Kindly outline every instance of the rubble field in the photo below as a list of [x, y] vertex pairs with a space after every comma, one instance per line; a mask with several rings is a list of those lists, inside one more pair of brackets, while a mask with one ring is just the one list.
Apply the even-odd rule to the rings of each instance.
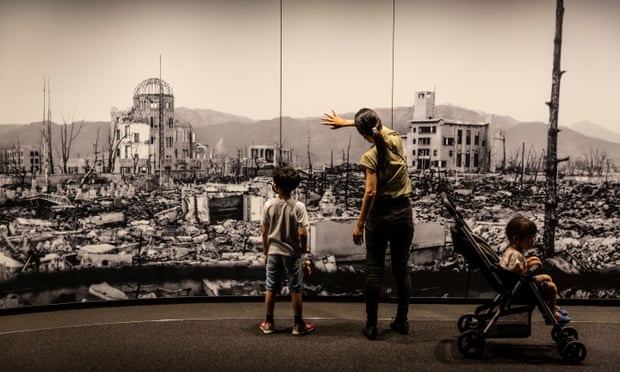
[[[207, 198], [250, 195], [265, 199], [271, 195], [264, 179], [242, 185], [175, 184], [162, 188], [137, 182], [80, 185], [66, 184], [49, 194], [25, 189], [7, 193], [0, 201], [0, 306], [8, 307], [45, 301], [29, 299], [25, 293], [36, 289], [10, 287], [19, 277], [71, 271], [76, 276], [87, 270], [113, 270], [135, 267], [198, 267], [206, 269], [236, 268], [240, 278], [205, 278], [187, 286], [145, 283], [139, 290], [128, 284], [102, 282], [81, 284], [83, 288], [69, 299], [78, 301], [120, 299], [127, 295], [152, 297], [194, 295], [258, 294], [262, 291], [260, 281], [244, 280], [244, 272], [259, 272], [264, 269], [258, 219], [231, 218], [234, 207], [221, 202], [221, 211], [206, 216], [192, 195], [209, 195]], [[620, 267], [618, 195], [620, 191], [619, 183], [581, 183], [562, 181], [559, 188], [558, 224], [554, 256], [545, 258], [546, 267], [557, 273], [569, 275], [596, 274], [617, 275]], [[500, 176], [483, 176], [477, 175], [456, 180], [415, 178], [412, 200], [416, 224], [433, 223], [449, 229], [450, 219], [437, 197], [438, 190], [448, 190], [470, 227], [500, 253], [505, 245], [503, 229], [507, 220], [519, 212], [536, 221], [542, 238], [545, 196], [544, 183], [516, 184]], [[363, 178], [358, 175], [325, 177], [322, 191], [307, 182], [301, 185], [296, 196], [307, 204], [312, 219], [355, 218], [363, 189]], [[449, 238], [436, 248], [435, 259], [419, 262], [412, 255], [411, 266], [415, 282], [415, 272], [466, 272], [466, 263], [451, 248]], [[331, 257], [313, 257], [317, 273], [348, 273], [358, 275], [364, 270], [360, 262]], [[618, 298], [617, 283], [598, 289], [593, 282], [590, 288], [564, 288], [561, 296], [580, 298]], [[360, 293], [359, 288], [331, 290], [320, 283], [310, 281], [308, 288], [322, 295]], [[52, 296], [51, 302], [63, 300]]]

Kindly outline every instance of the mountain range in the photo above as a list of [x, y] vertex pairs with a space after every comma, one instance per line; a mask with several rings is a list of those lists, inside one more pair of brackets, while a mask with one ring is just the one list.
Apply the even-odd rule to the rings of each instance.
[[[255, 120], [245, 117], [208, 109], [194, 109], [179, 107], [174, 111], [177, 119], [191, 123], [198, 142], [208, 145], [214, 153], [222, 152], [236, 157], [239, 151], [253, 144], [280, 144], [280, 122], [282, 126], [282, 147], [292, 148], [300, 166], [307, 166], [309, 153], [313, 166], [332, 163], [336, 165], [342, 163], [347, 156], [354, 164], [369, 146], [353, 128], [333, 130], [320, 124], [320, 116], [305, 118], [282, 117], [269, 120]], [[491, 127], [490, 139], [494, 151], [501, 151], [500, 130], [504, 133], [507, 160], [516, 159], [524, 147], [527, 154], [538, 156], [547, 148], [547, 124], [542, 122], [520, 122], [510, 117], [471, 110], [452, 105], [436, 105], [434, 117], [463, 122], [489, 122]], [[583, 121], [568, 127], [559, 126], [561, 130], [558, 137], [558, 158], [568, 156], [573, 160], [587, 158], [592, 151], [606, 154], [616, 166], [620, 165], [620, 133], [610, 131], [590, 122]], [[71, 156], [76, 158], [92, 156], [98, 136], [99, 151], [105, 152], [109, 122], [85, 122], [82, 129], [72, 146]], [[0, 125], [0, 148], [17, 144], [28, 145], [39, 145], [41, 122], [36, 123]], [[414, 107], [396, 107], [393, 111], [389, 108], [376, 108], [385, 125], [403, 133], [408, 132], [408, 122], [413, 116]], [[55, 156], [59, 158], [61, 124], [53, 124], [53, 137]], [[355, 113], [339, 113], [342, 117], [352, 118]]]

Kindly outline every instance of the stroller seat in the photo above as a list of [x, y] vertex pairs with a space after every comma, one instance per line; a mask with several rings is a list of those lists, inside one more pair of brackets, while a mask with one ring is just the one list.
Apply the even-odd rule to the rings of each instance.
[[521, 275], [503, 269], [499, 264], [499, 257], [483, 238], [473, 233], [454, 204], [453, 200], [444, 192], [440, 192], [440, 199], [454, 220], [451, 232], [455, 252], [463, 256], [470, 270], [478, 270], [486, 281], [497, 293], [492, 301], [478, 306], [473, 313], [465, 314], [458, 319], [457, 328], [461, 333], [457, 341], [457, 348], [465, 357], [479, 357], [483, 355], [486, 338], [506, 338], [529, 337], [531, 333], [531, 320], [532, 312], [536, 307], [552, 323], [551, 337], [557, 344], [561, 357], [570, 363], [577, 364], [584, 360], [587, 352], [585, 347], [578, 339], [578, 332], [572, 326], [559, 324], [546, 301], [546, 295], [531, 273]]

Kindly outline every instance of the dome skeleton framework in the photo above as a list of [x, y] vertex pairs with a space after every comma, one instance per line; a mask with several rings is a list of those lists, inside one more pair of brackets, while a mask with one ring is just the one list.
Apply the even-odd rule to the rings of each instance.
[[[150, 78], [143, 81], [135, 88], [134, 93], [134, 97], [138, 96], [151, 95], [158, 95], [161, 93], [168, 96], [173, 96], [173, 91], [169, 84], [165, 81], [158, 78]], [[159, 90], [163, 90], [163, 92]]]

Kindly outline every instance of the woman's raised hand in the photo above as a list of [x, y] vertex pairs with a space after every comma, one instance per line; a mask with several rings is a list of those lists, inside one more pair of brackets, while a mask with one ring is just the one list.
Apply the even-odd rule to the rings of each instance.
[[353, 125], [353, 121], [341, 118], [333, 109], [330, 113], [324, 113], [324, 115], [321, 119], [321, 124], [331, 126], [331, 129], [337, 129], [342, 127], [349, 126]]

